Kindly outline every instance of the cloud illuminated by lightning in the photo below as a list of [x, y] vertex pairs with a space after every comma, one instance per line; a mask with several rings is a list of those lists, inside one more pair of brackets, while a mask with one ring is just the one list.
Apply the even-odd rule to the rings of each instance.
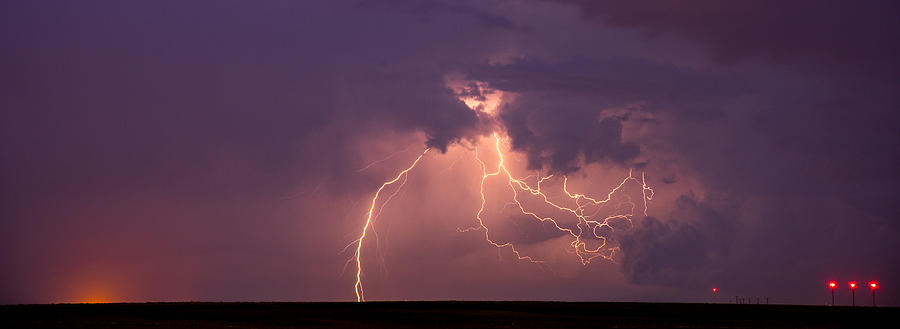
[[[639, 180], [631, 169], [625, 178], [603, 198], [590, 197], [584, 194], [570, 192], [568, 188], [568, 177], [562, 176], [562, 190], [566, 197], [562, 201], [554, 200], [543, 191], [541, 185], [548, 180], [556, 179], [553, 174], [538, 178], [534, 187], [525, 182], [526, 178], [516, 178], [506, 165], [501, 146], [503, 139], [496, 130], [492, 135], [498, 160], [496, 169], [488, 172], [488, 166], [479, 156], [478, 146], [475, 147], [475, 158], [482, 170], [480, 188], [481, 204], [475, 215], [477, 223], [465, 229], [456, 229], [460, 232], [483, 231], [485, 241], [499, 250], [507, 248], [519, 259], [543, 265], [544, 261], [525, 254], [513, 242], [499, 242], [492, 238], [484, 216], [487, 200], [485, 193], [485, 183], [489, 178], [502, 177], [512, 193], [512, 204], [521, 214], [543, 223], [550, 223], [555, 229], [571, 238], [569, 246], [583, 265], [588, 265], [593, 259], [600, 258], [613, 261], [613, 254], [619, 250], [618, 246], [607, 247], [607, 234], [603, 234], [602, 230], [615, 231], [609, 222], [616, 219], [627, 221], [631, 227], [636, 206], [632, 201], [619, 202], [611, 214], [600, 215], [601, 208], [611, 203], [614, 195], [624, 189], [625, 184], [632, 183], [640, 185], [643, 213], [647, 215], [648, 203], [653, 197], [653, 190], [647, 184], [643, 171]], [[365, 222], [359, 237], [348, 245], [345, 250], [356, 244], [355, 256], [347, 262], [355, 261], [356, 271], [355, 293], [358, 302], [366, 301], [362, 282], [363, 270], [361, 261], [363, 244], [370, 229], [375, 235], [374, 222], [385, 206], [398, 192], [399, 188], [375, 211], [379, 197], [385, 188], [403, 179], [404, 185], [409, 174], [429, 150], [425, 149], [406, 169], [401, 171], [392, 179], [384, 182], [372, 197]], [[483, 83], [462, 83], [458, 81], [450, 81], [455, 88], [474, 88], [480, 91], [487, 90], [478, 97], [470, 96], [471, 90], [464, 93], [460, 92], [460, 100], [475, 111], [495, 116], [504, 93], [496, 90], [491, 90]], [[572, 216], [577, 219], [576, 225], [569, 227], [563, 225], [556, 217], [542, 216], [525, 205], [520, 198], [520, 194], [538, 198], [546, 206]], [[384, 161], [401, 152], [397, 152], [385, 158], [372, 163], [360, 170], [364, 170], [379, 162]], [[601, 241], [595, 248], [587, 247], [590, 239]], [[567, 201], [575, 206], [563, 205]], [[589, 212], [594, 206], [598, 209]]]
[[[621, 190], [627, 182], [634, 182], [640, 184], [642, 188], [642, 200], [645, 216], [647, 209], [647, 201], [652, 200], [653, 190], [647, 185], [643, 175], [640, 181], [633, 175], [632, 171], [614, 188], [607, 195], [605, 199], [597, 199], [581, 194], [574, 194], [568, 191], [567, 184], [568, 178], [563, 176], [563, 190], [568, 197], [577, 206], [573, 207], [562, 206], [560, 202], [552, 201], [550, 197], [541, 190], [541, 184], [554, 176], [549, 175], [539, 179], [534, 188], [522, 179], [515, 178], [506, 165], [501, 148], [501, 139], [498, 134], [494, 133], [494, 147], [499, 159], [496, 170], [488, 173], [485, 162], [481, 160], [476, 147], [476, 158], [482, 169], [480, 192], [482, 203], [476, 214], [477, 223], [465, 229], [458, 229], [459, 232], [465, 232], [483, 230], [486, 241], [497, 248], [508, 248], [515, 254], [518, 259], [542, 264], [542, 261], [521, 253], [512, 242], [498, 243], [491, 238], [488, 227], [483, 216], [484, 211], [487, 200], [484, 193], [485, 181], [490, 177], [501, 176], [507, 179], [507, 184], [513, 194], [513, 203], [521, 213], [541, 222], [550, 223], [559, 231], [568, 234], [573, 239], [570, 245], [575, 253], [579, 258], [583, 265], [589, 264], [591, 260], [601, 257], [612, 261], [612, 253], [616, 251], [619, 247], [611, 247], [605, 255], [603, 251], [607, 243], [607, 237], [597, 232], [604, 228], [613, 229], [609, 222], [614, 219], [627, 220], [630, 225], [634, 214], [634, 203], [626, 202], [629, 210], [625, 212], [616, 211], [612, 214], [604, 216], [596, 216], [597, 212], [590, 214], [584, 214], [587, 206], [599, 206], [609, 203], [612, 199], [614, 194]], [[519, 197], [519, 193], [526, 193], [539, 198], [548, 206], [572, 215], [579, 220], [574, 228], [564, 227], [555, 217], [541, 216], [525, 207]], [[585, 240], [589, 236], [602, 242], [597, 248], [589, 248]]]

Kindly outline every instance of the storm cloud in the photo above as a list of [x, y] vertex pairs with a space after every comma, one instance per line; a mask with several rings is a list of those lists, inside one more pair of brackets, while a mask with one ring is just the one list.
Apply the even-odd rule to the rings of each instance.
[[[347, 255], [339, 253], [358, 233], [371, 193], [425, 148], [435, 149], [411, 175], [376, 227], [381, 240], [368, 263], [373, 270], [366, 280], [374, 299], [503, 299], [703, 301], [709, 285], [737, 294], [772, 296], [775, 302], [821, 304], [824, 279], [887, 280], [900, 276], [896, 255], [899, 214], [893, 189], [900, 177], [898, 9], [894, 2], [804, 1], [787, 3], [762, 1], [738, 5], [711, 1], [433, 1], [340, 1], [244, 1], [150, 2], [86, 1], [76, 3], [10, 2], [0, 12], [0, 98], [3, 118], [0, 127], [0, 303], [78, 301], [94, 293], [118, 300], [347, 300], [353, 297], [351, 277], [342, 274]], [[633, 227], [615, 233], [622, 250], [616, 262], [597, 262], [585, 267], [558, 248], [560, 238], [512, 218], [491, 218], [509, 225], [502, 234], [529, 233], [526, 248], [549, 258], [553, 270], [500, 258], [480, 237], [455, 231], [470, 224], [478, 207], [481, 170], [470, 151], [494, 131], [508, 135], [516, 170], [569, 175], [584, 192], [601, 193], [630, 169], [644, 173], [655, 194], [647, 216], [636, 216]], [[503, 95], [495, 116], [471, 109], [461, 98], [485, 101], [491, 92]], [[896, 296], [884, 294], [886, 304], [900, 304]]]

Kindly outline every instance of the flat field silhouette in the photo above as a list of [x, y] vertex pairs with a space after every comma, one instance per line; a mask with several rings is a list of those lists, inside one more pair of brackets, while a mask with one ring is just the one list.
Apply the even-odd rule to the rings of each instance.
[[331, 302], [215, 303], [204, 302], [168, 303], [54, 304], [0, 306], [0, 327], [7, 328], [677, 328], [894, 328], [897, 324], [900, 307], [843, 307], [784, 305], [582, 302], [493, 302], [471, 301], [428, 301], [424, 302], [377, 302], [355, 303]]

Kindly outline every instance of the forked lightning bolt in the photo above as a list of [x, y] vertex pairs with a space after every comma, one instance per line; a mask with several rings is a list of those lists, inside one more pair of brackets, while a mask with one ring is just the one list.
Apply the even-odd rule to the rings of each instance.
[[361, 256], [362, 246], [370, 226], [373, 224], [373, 216], [378, 198], [385, 187], [395, 183], [415, 167], [428, 151], [430, 149], [427, 149], [417, 157], [410, 166], [399, 173], [391, 180], [384, 182], [376, 192], [372, 199], [366, 220], [359, 238], [354, 241], [356, 244], [355, 260], [357, 267], [355, 291], [358, 302], [365, 301], [363, 288], [361, 280], [362, 275]]
[[[539, 179], [535, 187], [531, 187], [522, 179], [515, 178], [506, 166], [501, 147], [501, 138], [494, 132], [493, 137], [495, 141], [494, 145], [499, 159], [496, 170], [488, 173], [486, 165], [478, 156], [477, 147], [475, 157], [482, 169], [480, 192], [482, 203], [476, 214], [477, 224], [465, 229], [458, 229], [459, 233], [480, 230], [484, 230], [485, 241], [498, 248], [509, 248], [519, 260], [525, 260], [536, 263], [544, 262], [529, 256], [522, 255], [513, 243], [498, 243], [491, 239], [489, 232], [489, 228], [485, 225], [483, 215], [487, 200], [484, 194], [485, 181], [491, 177], [503, 175], [507, 178], [507, 184], [513, 193], [513, 202], [522, 214], [529, 216], [541, 222], [549, 222], [558, 230], [566, 233], [572, 237], [571, 246], [583, 265], [589, 264], [592, 259], [599, 257], [612, 261], [612, 254], [618, 247], [610, 248], [609, 254], [604, 254], [602, 250], [606, 245], [606, 237], [597, 233], [598, 229], [605, 227], [612, 228], [609, 224], [609, 220], [618, 219], [626, 220], [630, 223], [634, 213], [634, 205], [630, 203], [630, 211], [623, 213], [617, 212], [611, 215], [595, 219], [596, 214], [585, 215], [586, 206], [591, 205], [599, 206], [610, 202], [614, 194], [630, 181], [640, 183], [642, 187], [642, 198], [645, 216], [647, 209], [647, 201], [652, 200], [653, 190], [646, 184], [643, 174], [640, 182], [633, 176], [631, 171], [615, 188], [608, 193], [606, 198], [601, 200], [589, 197], [583, 194], [574, 194], [568, 191], [567, 184], [567, 177], [563, 177], [563, 191], [577, 206], [573, 208], [563, 206], [551, 200], [541, 189], [541, 184], [554, 176], [548, 175]], [[575, 229], [563, 227], [557, 220], [551, 217], [540, 216], [534, 212], [526, 209], [518, 197], [520, 192], [528, 193], [541, 198], [545, 204], [557, 209], [574, 215], [578, 220]], [[597, 248], [588, 248], [585, 240], [586, 228], [590, 231], [592, 236], [602, 242]]]
[[[643, 215], [647, 215], [648, 203], [653, 197], [653, 190], [646, 183], [645, 175], [641, 174], [640, 181], [630, 170], [626, 177], [602, 199], [590, 197], [583, 194], [573, 193], [568, 190], [568, 178], [563, 176], [562, 190], [574, 206], [566, 206], [552, 199], [541, 190], [541, 184], [553, 178], [553, 174], [538, 179], [536, 185], [532, 187], [522, 179], [514, 177], [506, 165], [501, 146], [502, 140], [498, 134], [493, 133], [494, 146], [498, 159], [496, 170], [488, 171], [487, 165], [479, 156], [478, 147], [475, 148], [475, 158], [480, 165], [482, 172], [480, 187], [481, 204], [475, 215], [477, 223], [465, 229], [456, 229], [460, 232], [483, 231], [485, 240], [498, 249], [509, 248], [518, 259], [536, 263], [543, 263], [543, 261], [524, 254], [511, 242], [498, 242], [492, 239], [489, 229], [485, 222], [484, 214], [487, 201], [484, 190], [486, 181], [490, 178], [501, 176], [506, 178], [506, 184], [513, 193], [512, 202], [522, 214], [544, 223], [551, 223], [557, 230], [570, 236], [572, 240], [569, 245], [573, 253], [577, 255], [582, 265], [587, 265], [597, 257], [613, 261], [613, 255], [620, 247], [607, 247], [607, 236], [597, 232], [604, 228], [612, 230], [610, 220], [619, 219], [632, 223], [636, 205], [629, 201], [620, 203], [627, 211], [617, 210], [607, 215], [598, 215], [601, 207], [609, 203], [613, 199], [613, 195], [622, 189], [629, 181], [641, 185]], [[361, 234], [347, 248], [356, 243], [355, 262], [357, 267], [355, 289], [357, 301], [366, 301], [362, 281], [363, 271], [361, 261], [362, 247], [370, 227], [374, 233], [374, 222], [385, 205], [396, 195], [397, 190], [383, 203], [379, 211], [375, 211], [379, 197], [384, 189], [405, 177], [420, 161], [428, 151], [427, 149], [416, 158], [409, 167], [399, 172], [394, 178], [383, 183], [373, 196]], [[574, 227], [566, 227], [553, 217], [541, 216], [526, 207], [520, 199], [520, 193], [528, 194], [538, 198], [546, 205], [573, 216], [578, 220]], [[596, 239], [601, 243], [595, 248], [588, 247], [588, 239]], [[586, 213], [591, 206], [597, 206], [597, 210], [591, 213]]]
[[[520, 213], [543, 223], [550, 223], [556, 229], [571, 238], [569, 246], [570, 252], [576, 254], [583, 265], [588, 265], [594, 258], [613, 260], [613, 255], [620, 247], [607, 247], [607, 237], [602, 233], [603, 229], [610, 231], [615, 230], [609, 223], [615, 219], [621, 219], [631, 224], [637, 205], [630, 201], [619, 202], [611, 214], [599, 215], [604, 206], [612, 203], [614, 195], [630, 182], [640, 184], [643, 212], [646, 217], [648, 209], [648, 203], [653, 197], [653, 190], [647, 185], [643, 172], [639, 180], [631, 170], [624, 179], [603, 198], [590, 197], [584, 194], [570, 192], [568, 188], [568, 177], [562, 176], [562, 191], [565, 195], [558, 202], [542, 191], [542, 184], [554, 178], [554, 174], [538, 178], [534, 188], [524, 181], [530, 177], [516, 178], [508, 169], [501, 147], [502, 138], [495, 131], [492, 136], [498, 161], [496, 169], [488, 172], [488, 166], [479, 156], [479, 148], [475, 146], [475, 158], [482, 170], [479, 188], [481, 203], [475, 215], [476, 223], [465, 229], [456, 229], [460, 232], [483, 231], [485, 241], [499, 250], [509, 248], [518, 259], [540, 264], [545, 262], [525, 254], [513, 242], [497, 242], [491, 237], [490, 230], [485, 221], [485, 211], [487, 200], [485, 193], [485, 185], [488, 180], [495, 177], [504, 177], [506, 184], [512, 192], [512, 202], [506, 203], [517, 208]], [[356, 244], [355, 262], [357, 267], [355, 290], [357, 301], [366, 301], [362, 284], [363, 271], [361, 262], [362, 246], [369, 230], [375, 235], [374, 223], [385, 206], [400, 190], [399, 188], [384, 201], [377, 213], [375, 209], [380, 195], [386, 187], [397, 182], [408, 174], [420, 161], [428, 150], [427, 149], [413, 161], [411, 165], [397, 174], [394, 178], [383, 183], [372, 198], [366, 219], [359, 237], [348, 245], [345, 250]], [[496, 116], [500, 105], [506, 98], [503, 91], [491, 89], [486, 83], [477, 81], [448, 81], [448, 85], [457, 90], [459, 99], [474, 111], [489, 116]], [[539, 209], [529, 209], [520, 198], [520, 194], [533, 196], [547, 206], [577, 219], [574, 225], [563, 225], [556, 218], [538, 215]], [[358, 171], [363, 171], [378, 163], [389, 159], [403, 151], [394, 153], [383, 159], [373, 162]], [[478, 86], [477, 90], [481, 97], [473, 97], [470, 89], [473, 83]], [[588, 246], [589, 240], [597, 240], [600, 244], [594, 248]], [[345, 266], [350, 264], [355, 258], [350, 258]], [[406, 182], [405, 178], [400, 187]]]

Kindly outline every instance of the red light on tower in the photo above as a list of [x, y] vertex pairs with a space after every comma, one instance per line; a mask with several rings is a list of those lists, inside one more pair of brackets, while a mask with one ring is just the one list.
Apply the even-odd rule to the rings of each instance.
[[850, 281], [849, 284], [850, 290], [851, 288], [852, 298], [852, 306], [855, 306], [855, 290], [857, 286], [857, 285], [855, 281]]
[[871, 281], [873, 282], [869, 282], [869, 285], [871, 290], [873, 302], [873, 307], [877, 306], [876, 305], [875, 301], [875, 297], [876, 291], [879, 287], [878, 283], [875, 281]]
[[856, 283], [851, 281], [850, 283], [849, 281], [849, 285], [851, 289], [855, 289], [857, 285]]
[[715, 288], [712, 288], [712, 292], [715, 293], [717, 292], [717, 288], [713, 287]]
[[837, 285], [836, 281], [832, 280], [827, 283], [827, 286], [830, 288], [831, 292], [832, 301], [831, 305], [834, 306], [834, 291]]

